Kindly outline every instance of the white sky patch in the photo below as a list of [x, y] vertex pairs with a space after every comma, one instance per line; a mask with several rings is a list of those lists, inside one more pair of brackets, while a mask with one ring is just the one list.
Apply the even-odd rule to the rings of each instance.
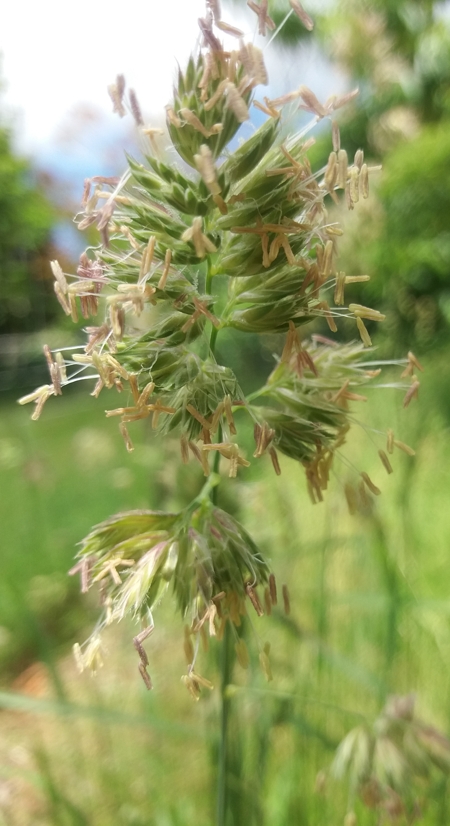
[[128, 86], [136, 89], [144, 111], [155, 112], [162, 109], [169, 98], [177, 60], [185, 61], [198, 36], [197, 18], [204, 13], [204, 0], [126, 0], [125, 4], [112, 0], [79, 0], [75, 3], [65, 3], [60, 0], [25, 0], [5, 3], [1, 17], [0, 52], [2, 56], [2, 76], [6, 84], [5, 104], [13, 113], [19, 147], [32, 150], [49, 140], [68, 112], [80, 101], [110, 112], [111, 108], [106, 89], [119, 72], [125, 75]]
[[[13, 0], [2, 7], [0, 35], [0, 78], [6, 88], [1, 98], [0, 114], [12, 125], [16, 151], [33, 156], [37, 168], [48, 173], [55, 183], [53, 198], [70, 211], [78, 208], [84, 179], [96, 174], [111, 175], [121, 174], [125, 166], [124, 147], [133, 154], [144, 148], [130, 115], [121, 120], [113, 112], [107, 89], [119, 73], [125, 76], [127, 87], [135, 89], [145, 119], [150, 126], [164, 126], [164, 107], [171, 99], [178, 64], [184, 69], [189, 55], [201, 41], [197, 18], [205, 14], [205, 0], [129, 0], [119, 4], [118, 0], [79, 0], [72, 4], [57, 0]], [[343, 81], [323, 60], [313, 32], [298, 48], [280, 49], [277, 42], [268, 45], [271, 36], [264, 38], [257, 36], [257, 17], [244, 5], [222, 1], [222, 19], [242, 29], [246, 40], [252, 40], [263, 50], [271, 87], [258, 87], [255, 97], [261, 101], [265, 95], [275, 97], [304, 84], [311, 87], [321, 100], [342, 89]], [[64, 214], [54, 233], [57, 244], [68, 256], [78, 254], [86, 241]], [[252, 109], [252, 121], [243, 125], [240, 139], [248, 137], [264, 116]], [[236, 39], [217, 31], [227, 49], [238, 47]], [[294, 123], [298, 118], [294, 103], [283, 115]], [[312, 14], [322, 0], [311, 0], [308, 9]], [[289, 12], [289, 0], [283, 0]]]
[[[16, 145], [19, 150], [38, 154], [55, 139], [59, 128], [81, 104], [110, 115], [112, 106], [106, 90], [119, 72], [125, 75], [127, 86], [135, 89], [145, 117], [164, 117], [164, 105], [169, 101], [178, 61], [182, 67], [199, 38], [198, 17], [205, 13], [205, 0], [127, 0], [124, 4], [114, 0], [79, 0], [71, 4], [55, 0], [26, 1], [5, 3], [1, 18], [0, 53], [3, 57], [2, 76], [6, 85], [4, 104], [13, 117]], [[299, 51], [287, 50], [280, 59], [274, 44], [266, 50], [265, 57], [271, 79], [271, 90], [278, 94], [301, 83], [312, 85], [316, 93], [336, 91], [328, 88], [324, 66], [316, 49], [301, 46]], [[228, 10], [223, 3], [222, 18], [243, 28], [247, 37], [253, 38], [257, 21], [253, 13], [235, 6]], [[237, 45], [236, 39], [225, 37], [227, 48]], [[257, 37], [258, 45], [263, 49], [267, 41]], [[268, 91], [261, 88], [259, 98]]]

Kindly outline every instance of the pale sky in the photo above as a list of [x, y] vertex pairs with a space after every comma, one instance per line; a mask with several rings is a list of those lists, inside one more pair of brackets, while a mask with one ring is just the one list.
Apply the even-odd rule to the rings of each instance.
[[[128, 87], [135, 88], [145, 116], [162, 113], [170, 97], [177, 60], [183, 64], [198, 38], [197, 18], [204, 13], [204, 0], [128, 0], [120, 3], [116, 0], [77, 0], [73, 3], [56, 0], [10, 0], [4, 4], [0, 19], [0, 53], [2, 57], [2, 77], [7, 87], [3, 98], [9, 112], [13, 112], [17, 146], [20, 150], [35, 153], [52, 140], [58, 127], [80, 101], [110, 113], [112, 108], [106, 90], [119, 72], [125, 75]], [[302, 82], [308, 84], [318, 73], [310, 59], [300, 60], [292, 55], [283, 68], [283, 78], [293, 89]], [[250, 12], [242, 20], [224, 9], [223, 18], [246, 29], [246, 35], [253, 36], [256, 19]], [[269, 47], [265, 56], [272, 77], [271, 66], [274, 49]]]
[[143, 108], [146, 112], [162, 110], [170, 94], [176, 56], [181, 61], [185, 60], [198, 35], [197, 17], [204, 12], [204, 0], [119, 0], [77, 0], [71, 3], [60, 0], [13, 0], [4, 4], [0, 18], [0, 52], [2, 56], [2, 75], [6, 85], [5, 103], [14, 110], [17, 130], [22, 134], [21, 144], [29, 150], [48, 139], [69, 110], [80, 100], [111, 112], [106, 88], [120, 72], [125, 75], [128, 86], [136, 89]]

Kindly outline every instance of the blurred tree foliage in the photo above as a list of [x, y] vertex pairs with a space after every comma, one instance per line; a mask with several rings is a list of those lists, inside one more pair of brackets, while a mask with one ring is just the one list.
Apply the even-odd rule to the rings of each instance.
[[30, 161], [15, 156], [12, 148], [11, 135], [8, 129], [0, 126], [0, 333], [18, 333], [40, 328], [50, 321], [58, 306], [53, 296], [52, 283], [48, 276], [49, 272], [48, 260], [51, 256], [50, 232], [54, 219], [53, 209], [36, 181]]
[[375, 212], [367, 210], [361, 215], [362, 231], [357, 251], [360, 265], [375, 274], [365, 293], [376, 301], [379, 297], [388, 308], [388, 321], [386, 328], [391, 343], [397, 343], [403, 350], [405, 345], [418, 348], [422, 351], [444, 344], [450, 331], [450, 140], [449, 123], [445, 121], [423, 127], [413, 139], [391, 150], [383, 160], [383, 174], [378, 193], [381, 209]]
[[429, 0], [340, 0], [318, 24], [324, 43], [331, 44], [332, 57], [361, 90], [352, 112], [344, 113], [341, 128], [343, 143], [350, 153], [361, 146], [384, 165], [377, 193], [378, 205], [371, 199], [367, 209], [362, 210], [348, 246], [352, 251], [353, 260], [346, 256], [345, 266], [352, 269], [356, 265], [374, 275], [366, 294], [388, 307], [389, 321], [384, 330], [399, 351], [409, 345], [422, 351], [444, 344], [450, 331], [450, 88], [450, 24], [445, 4]]

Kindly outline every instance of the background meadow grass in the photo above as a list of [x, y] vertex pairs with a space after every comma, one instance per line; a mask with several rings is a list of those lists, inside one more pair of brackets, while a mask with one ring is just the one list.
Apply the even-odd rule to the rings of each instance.
[[[306, 492], [303, 468], [282, 460], [282, 477], [275, 477], [268, 458], [221, 486], [220, 503], [236, 512], [270, 559], [279, 583], [288, 582], [293, 610], [247, 622], [246, 635], [252, 665], [247, 673], [236, 668], [231, 695], [233, 750], [230, 762], [233, 821], [226, 826], [342, 826], [349, 805], [348, 788], [320, 773], [330, 765], [339, 741], [359, 722], [373, 722], [389, 695], [416, 692], [418, 717], [450, 733], [449, 444], [450, 372], [444, 348], [449, 345], [449, 26], [443, 19], [447, 3], [344, 0], [330, 5], [330, 16], [317, 19], [315, 48], [332, 61], [333, 83], [340, 71], [364, 91], [357, 107], [341, 118], [342, 143], [350, 154], [365, 146], [369, 162], [382, 161], [383, 178], [373, 184], [368, 207], [338, 218], [346, 224], [339, 266], [349, 272], [376, 275], [364, 289], [362, 303], [389, 311], [376, 340], [384, 357], [403, 356], [410, 346], [426, 366], [419, 402], [402, 411], [402, 394], [373, 392], [369, 411], [355, 404], [355, 414], [383, 433], [392, 426], [397, 436], [417, 448], [414, 460], [399, 453], [394, 456], [394, 475], [387, 477], [376, 455], [384, 436], [356, 428], [336, 465], [325, 503], [312, 507]], [[15, 398], [48, 380], [41, 349], [79, 341], [70, 321], [62, 319], [53, 298], [47, 261], [61, 254], [54, 251], [49, 229], [57, 216], [45, 197], [40, 207], [28, 187], [35, 173], [30, 163], [15, 157], [9, 132], [0, 128], [0, 826], [210, 826], [214, 821], [220, 699], [218, 646], [212, 640], [209, 653], [201, 653], [201, 671], [217, 685], [195, 705], [179, 679], [185, 668], [181, 630], [169, 593], [156, 614], [156, 630], [147, 644], [154, 691], [147, 693], [136, 668], [138, 663], [128, 622], [109, 630], [105, 665], [95, 678], [77, 673], [70, 650], [73, 642], [85, 640], [95, 624], [97, 607], [94, 593], [81, 597], [77, 578], [67, 576], [78, 543], [93, 525], [121, 509], [176, 508], [186, 505], [204, 478], [192, 462], [188, 469], [179, 465], [178, 446], [165, 441], [164, 453], [145, 425], [132, 428], [137, 450], [127, 455], [115, 421], [104, 417], [104, 408], [116, 405], [110, 393], [96, 401], [75, 391], [50, 400], [38, 424], [30, 421], [30, 409], [18, 408]], [[122, 149], [116, 171], [102, 165], [112, 157], [110, 122], [76, 117], [66, 155], [59, 140], [44, 153], [73, 174], [77, 206], [67, 204], [68, 180], [50, 168], [57, 215], [63, 218], [77, 209], [82, 180], [95, 158], [95, 173], [122, 173]], [[258, 369], [269, 370], [270, 351], [257, 354], [253, 337], [220, 335], [218, 349], [251, 391]], [[344, 484], [356, 478], [349, 462], [367, 472], [383, 490], [370, 511], [350, 518], [344, 498]], [[437, 774], [423, 784], [424, 826], [449, 826], [450, 805], [446, 780]], [[282, 77], [293, 85], [309, 77], [315, 50], [302, 68], [301, 52], [278, 53]], [[311, 36], [292, 18], [283, 27], [274, 48], [283, 41], [290, 47]], [[270, 641], [274, 680], [267, 685], [258, 665], [258, 645]], [[379, 818], [356, 802], [358, 826], [381, 826]], [[318, 136], [316, 168], [325, 163], [331, 146], [328, 135]], [[88, 166], [80, 170], [76, 156], [92, 127]], [[287, 0], [273, 10], [280, 24]], [[323, 78], [311, 83], [319, 95]], [[246, 449], [253, 452], [250, 432]]]
[[[139, 677], [130, 624], [108, 632], [106, 662], [96, 678], [76, 673], [69, 645], [88, 636], [96, 618], [95, 596], [80, 597], [78, 581], [67, 576], [76, 544], [95, 523], [120, 510], [144, 507], [172, 509], [187, 502], [203, 480], [194, 464], [180, 469], [176, 444], [162, 452], [146, 426], [134, 427], [135, 453], [127, 454], [114, 421], [105, 420], [103, 410], [113, 404], [106, 393], [97, 401], [77, 392], [49, 402], [39, 423], [29, 421], [29, 412], [6, 399], [0, 413], [0, 514], [2, 529], [2, 574], [0, 582], [0, 645], [3, 689], [1, 693], [0, 808], [5, 826], [21, 824], [119, 826], [205, 826], [214, 821], [214, 751], [217, 747], [219, 692], [215, 691], [194, 704], [179, 680], [185, 669], [181, 628], [168, 593], [155, 617], [156, 628], [147, 645], [155, 690], [148, 695]], [[416, 692], [419, 717], [450, 731], [448, 554], [450, 527], [448, 503], [450, 450], [439, 369], [428, 369], [419, 403], [403, 412], [401, 394], [378, 390], [369, 401], [372, 432], [357, 427], [349, 438], [353, 465], [366, 470], [383, 491], [365, 515], [349, 516], [342, 486], [356, 476], [345, 453], [337, 464], [325, 502], [314, 507], [307, 497], [302, 469], [286, 459], [278, 479], [265, 459], [219, 494], [234, 498], [240, 517], [270, 559], [279, 583], [288, 582], [291, 595], [291, 616], [276, 609], [271, 617], [248, 618], [246, 635], [251, 657], [250, 671], [235, 670], [232, 693], [233, 758], [236, 768], [234, 808], [236, 824], [317, 825], [342, 823], [347, 807], [347, 788], [318, 774], [330, 765], [336, 746], [351, 727], [376, 717], [390, 693]], [[387, 476], [376, 454], [387, 426], [418, 451], [414, 459], [396, 452], [393, 475]], [[424, 824], [448, 823], [447, 783], [432, 778]], [[218, 681], [218, 647], [213, 639], [208, 653], [200, 655], [200, 672]], [[258, 664], [258, 646], [269, 640], [274, 681], [266, 684]], [[359, 824], [376, 824], [376, 817], [356, 806]], [[354, 411], [364, 419], [362, 403]], [[179, 493], [173, 495], [175, 474]]]

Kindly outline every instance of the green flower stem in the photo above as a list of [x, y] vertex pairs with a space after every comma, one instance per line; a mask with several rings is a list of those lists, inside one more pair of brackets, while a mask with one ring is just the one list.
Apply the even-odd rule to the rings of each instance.
[[[221, 689], [220, 731], [217, 764], [217, 791], [216, 802], [217, 826], [225, 826], [229, 807], [229, 782], [228, 759], [230, 730], [229, 732], [230, 705], [231, 701], [227, 689], [231, 682], [235, 658], [234, 651], [229, 623], [226, 622], [220, 660], [221, 674]], [[208, 258], [205, 288], [207, 294], [212, 295], [212, 283], [213, 275], [210, 261]], [[214, 356], [218, 331], [216, 327], [212, 326], [210, 338], [210, 353]], [[219, 478], [220, 454], [217, 450], [214, 457], [213, 470], [213, 476]], [[218, 497], [218, 484], [216, 483], [211, 487], [210, 494], [212, 503], [216, 506]], [[222, 441], [222, 427], [219, 425], [218, 442]]]
[[[207, 262], [207, 268], [205, 286], [205, 291], [208, 295], [212, 295], [212, 291], [213, 271], [211, 265], [210, 259], [208, 257]], [[212, 326], [209, 345], [211, 354], [214, 355], [217, 336], [219, 330], [214, 326]]]
[[216, 817], [217, 826], [226, 826], [229, 806], [229, 752], [231, 699], [228, 688], [232, 680], [234, 661], [234, 650], [232, 644], [232, 636], [229, 623], [226, 623], [221, 652], [221, 693], [220, 734], [218, 756], [217, 800]]
[[263, 386], [257, 390], [252, 393], [251, 393], [246, 396], [246, 400], [248, 403], [272, 391], [273, 391], [273, 386], [271, 387], [267, 386]]
[[210, 342], [210, 353], [214, 355], [215, 350], [215, 346], [218, 333], [218, 329], [214, 326], [213, 326], [211, 331]]
[[[211, 499], [215, 505], [215, 493], [220, 482], [220, 477], [218, 473], [218, 467], [215, 466], [218, 464], [215, 460], [213, 468], [213, 471], [207, 478], [199, 494], [194, 499], [188, 509], [194, 510], [207, 499]], [[219, 456], [220, 459], [220, 456], [217, 452], [215, 459]]]
[[[210, 493], [211, 500], [214, 505], [217, 505], [218, 493], [218, 486], [220, 482], [219, 468], [220, 464], [220, 455], [219, 451], [216, 451], [214, 459], [212, 476], [214, 476], [218, 481], [211, 486]], [[220, 442], [222, 439], [222, 428], [219, 424], [218, 435], [218, 441]]]
[[205, 291], [207, 295], [212, 295], [213, 269], [212, 269], [210, 260], [208, 257], [207, 262], [207, 268], [205, 286]]
[[[207, 262], [207, 269], [205, 285], [205, 290], [208, 295], [212, 295], [212, 290], [213, 272], [210, 259], [208, 257]], [[217, 337], [218, 333], [218, 329], [213, 325], [211, 330], [209, 346], [210, 346], [210, 352], [214, 357]], [[215, 454], [213, 466], [213, 474], [218, 477], [219, 476], [220, 458], [220, 454], [217, 450]], [[217, 483], [211, 488], [211, 500], [215, 506], [217, 503], [218, 492]], [[219, 424], [218, 437], [218, 441], [222, 441], [222, 428]]]

